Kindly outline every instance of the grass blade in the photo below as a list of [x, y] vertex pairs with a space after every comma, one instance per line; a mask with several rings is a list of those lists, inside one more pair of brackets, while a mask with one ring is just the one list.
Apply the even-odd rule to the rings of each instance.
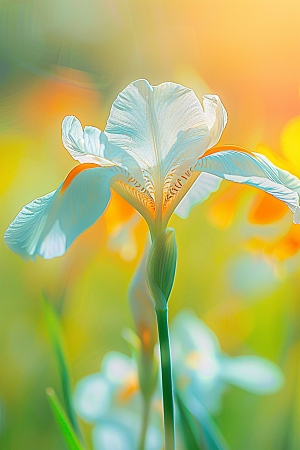
[[66, 412], [69, 419], [79, 439], [82, 439], [76, 415], [72, 406], [70, 388], [70, 378], [66, 355], [66, 347], [63, 335], [61, 324], [58, 316], [51, 304], [44, 295], [44, 315], [47, 329], [53, 354], [61, 382]]
[[193, 400], [189, 399], [189, 404], [187, 409], [184, 402], [181, 398], [177, 391], [176, 397], [182, 423], [184, 437], [186, 446], [188, 450], [229, 450], [229, 447], [217, 426], [200, 402], [195, 397]]
[[46, 393], [54, 416], [62, 435], [67, 446], [68, 450], [84, 450], [79, 442], [77, 437], [67, 416], [67, 415], [59, 401], [55, 392], [53, 388], [50, 387], [46, 389]]
[[205, 442], [206, 442], [209, 450], [229, 450], [229, 447], [219, 429], [213, 420], [202, 405], [199, 402], [198, 408], [198, 412], [196, 416], [195, 416], [201, 427]]
[[176, 399], [176, 400], [180, 416], [180, 421], [182, 432], [183, 439], [187, 450], [200, 450], [201, 448], [198, 443], [195, 435], [195, 431], [193, 428], [191, 421], [191, 415], [187, 409], [178, 395], [177, 394]]

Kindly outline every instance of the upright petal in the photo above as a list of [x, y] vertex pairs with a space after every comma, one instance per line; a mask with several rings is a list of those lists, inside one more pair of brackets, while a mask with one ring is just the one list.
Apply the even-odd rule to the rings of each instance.
[[222, 103], [217, 95], [213, 95], [209, 94], [203, 96], [203, 105], [206, 118], [207, 126], [208, 124], [209, 133], [205, 139], [206, 148], [208, 149], [216, 145], [219, 140], [226, 125], [227, 121], [227, 113]]
[[86, 153], [84, 148], [83, 131], [82, 126], [79, 120], [74, 116], [67, 116], [63, 119], [62, 126], [62, 138], [63, 144], [73, 158], [80, 161], [80, 158], [87, 154]]
[[285, 171], [278, 168], [262, 155], [245, 150], [239, 147], [227, 146], [223, 146], [206, 152], [203, 156], [199, 158], [194, 170], [206, 172], [213, 174], [225, 179], [239, 183], [244, 183], [261, 189], [272, 195], [287, 204], [294, 214], [294, 223], [300, 223], [300, 219], [299, 196], [296, 190], [300, 187], [300, 182], [297, 178]]
[[242, 357], [224, 358], [222, 365], [222, 378], [229, 383], [248, 391], [260, 395], [271, 394], [282, 388], [284, 384], [284, 375], [277, 365], [264, 358], [253, 356], [240, 356]]
[[208, 143], [202, 149], [201, 142], [212, 130], [213, 137], [211, 141], [215, 142], [218, 131], [214, 125], [218, 114], [216, 105], [220, 105], [217, 96], [208, 96], [205, 105], [208, 118], [200, 102], [192, 90], [173, 83], [164, 83], [158, 86], [152, 86], [145, 80], [139, 80], [132, 83], [119, 94], [112, 107], [105, 131], [110, 142], [124, 149], [128, 153], [133, 156], [142, 169], [146, 187], [153, 197], [161, 194], [163, 189], [166, 190], [175, 170], [188, 160], [194, 162], [198, 156], [206, 150]]
[[[227, 122], [227, 113], [221, 101], [217, 95], [206, 94], [208, 95], [203, 95], [203, 104], [205, 119], [207, 130], [204, 135], [199, 133], [198, 127], [193, 127], [188, 129], [185, 133], [179, 133], [176, 143], [172, 147], [168, 154], [166, 161], [172, 166], [173, 177], [169, 185], [170, 187], [178, 176], [182, 175], [184, 171], [189, 169], [194, 161], [208, 149], [216, 145], [220, 139]], [[188, 118], [185, 118], [188, 122]]]
[[[193, 136], [194, 130], [188, 130], [182, 141], [178, 140], [176, 144], [182, 146], [181, 150], [182, 156], [177, 168], [174, 172], [168, 187], [171, 189], [173, 185], [184, 173], [190, 169], [196, 159], [204, 153], [208, 149], [216, 145], [220, 139], [227, 122], [227, 113], [221, 101], [218, 96], [209, 94], [203, 96], [203, 104], [206, 124], [208, 129], [208, 131], [202, 139], [197, 138], [197, 136]], [[176, 154], [176, 146], [173, 146], [169, 154], [171, 158], [174, 153]], [[186, 148], [188, 152], [182, 152]], [[183, 179], [181, 179], [181, 183], [183, 183]], [[175, 165], [173, 161], [173, 166]]]
[[80, 121], [74, 116], [66, 116], [62, 123], [62, 139], [65, 147], [73, 158], [81, 163], [93, 163], [100, 164], [103, 166], [110, 166], [113, 164], [119, 165], [130, 171], [139, 182], [142, 183], [142, 176], [141, 171], [134, 158], [121, 148], [109, 142], [106, 135], [102, 131], [95, 127], [89, 126], [85, 126], [84, 132]]
[[63, 255], [79, 235], [93, 224], [104, 212], [110, 199], [110, 186], [115, 180], [123, 177], [124, 173], [117, 166], [105, 167], [100, 167], [93, 164], [85, 164], [76, 167], [71, 171], [65, 181], [53, 192], [35, 200], [23, 207], [5, 233], [5, 242], [10, 249], [21, 256], [24, 260], [35, 259], [36, 255], [49, 259]]
[[140, 167], [137, 164], [134, 158], [120, 147], [109, 142], [107, 136], [102, 131], [97, 128], [91, 126], [87, 126], [84, 130], [83, 136], [84, 142], [84, 147], [86, 152], [91, 155], [95, 155], [97, 157], [102, 161], [103, 159], [121, 166], [130, 172], [139, 182], [143, 184], [143, 179]]

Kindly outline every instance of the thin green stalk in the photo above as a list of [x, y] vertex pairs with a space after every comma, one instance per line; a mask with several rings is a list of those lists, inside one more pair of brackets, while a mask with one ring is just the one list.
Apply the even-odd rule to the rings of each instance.
[[163, 309], [156, 309], [157, 322], [158, 326], [159, 341], [160, 345], [161, 363], [162, 388], [163, 392], [163, 406], [164, 416], [165, 438], [165, 450], [175, 450], [175, 435], [174, 412], [173, 390], [171, 369], [170, 346], [169, 340], [168, 317], [168, 310], [167, 307]]
[[144, 450], [145, 446], [146, 436], [148, 428], [149, 423], [150, 407], [150, 402], [148, 399], [144, 399], [143, 408], [143, 414], [142, 425], [139, 442], [138, 450]]
[[83, 448], [77, 437], [75, 433], [64, 409], [60, 403], [53, 388], [49, 387], [46, 391], [50, 404], [54, 417], [61, 432], [63, 438], [67, 446], [68, 450], [83, 450]]
[[51, 304], [44, 295], [44, 311], [46, 324], [56, 365], [60, 378], [63, 393], [65, 409], [72, 426], [81, 443], [83, 441], [78, 422], [77, 417], [71, 403], [70, 380], [70, 373], [66, 356], [64, 336], [59, 316]]
[[80, 429], [77, 417], [71, 403], [70, 382], [67, 371], [65, 370], [63, 375], [61, 377], [62, 387], [65, 405], [67, 413], [72, 425], [75, 432], [80, 441], [83, 442], [83, 440]]

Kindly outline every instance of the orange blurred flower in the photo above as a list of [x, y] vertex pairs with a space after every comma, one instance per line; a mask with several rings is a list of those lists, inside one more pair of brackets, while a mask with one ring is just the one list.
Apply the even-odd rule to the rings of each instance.
[[[261, 236], [258, 226], [264, 226], [278, 224], [289, 213], [283, 203], [274, 197], [261, 190], [255, 190], [255, 194], [252, 200], [248, 214], [248, 222], [253, 225], [253, 237], [247, 242], [247, 248], [253, 251], [263, 251], [267, 255], [276, 257], [279, 260], [283, 260], [296, 254], [300, 249], [300, 234], [293, 222], [285, 233], [282, 231], [282, 227], [279, 227], [279, 232], [270, 240], [270, 236], [265, 233]], [[293, 173], [300, 178], [300, 115], [290, 120], [283, 129], [280, 137], [282, 157], [270, 150], [267, 145], [262, 143], [257, 145], [256, 152], [262, 153], [275, 164], [288, 171], [292, 169]], [[226, 190], [222, 192], [210, 209], [209, 216], [213, 224], [220, 228], [225, 228], [229, 226], [236, 214], [238, 208], [245, 196], [245, 191], [254, 192], [252, 188], [230, 185]]]

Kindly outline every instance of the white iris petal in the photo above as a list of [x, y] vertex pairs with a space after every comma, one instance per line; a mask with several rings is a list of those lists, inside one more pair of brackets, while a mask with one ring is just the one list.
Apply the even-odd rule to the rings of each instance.
[[[203, 106], [192, 90], [177, 84], [169, 82], [152, 87], [146, 80], [137, 80], [125, 88], [114, 101], [104, 132], [92, 126], [82, 127], [78, 119], [69, 115], [62, 122], [62, 141], [71, 156], [82, 164], [82, 168], [74, 168], [65, 181], [56, 191], [26, 205], [11, 224], [5, 234], [5, 240], [9, 248], [27, 260], [38, 255], [48, 258], [62, 255], [77, 237], [103, 214], [110, 198], [110, 186], [133, 206], [147, 221], [152, 238], [166, 228], [171, 215], [182, 200], [176, 212], [185, 218], [193, 206], [200, 203], [219, 187], [219, 178], [239, 183], [245, 183], [264, 190], [287, 204], [294, 214], [293, 223], [300, 223], [299, 195], [300, 191], [300, 180], [275, 166], [265, 157], [235, 146], [224, 146], [210, 150], [219, 140], [227, 121], [227, 113], [218, 96], [210, 94], [203, 96]], [[199, 174], [206, 171], [207, 175]]]

